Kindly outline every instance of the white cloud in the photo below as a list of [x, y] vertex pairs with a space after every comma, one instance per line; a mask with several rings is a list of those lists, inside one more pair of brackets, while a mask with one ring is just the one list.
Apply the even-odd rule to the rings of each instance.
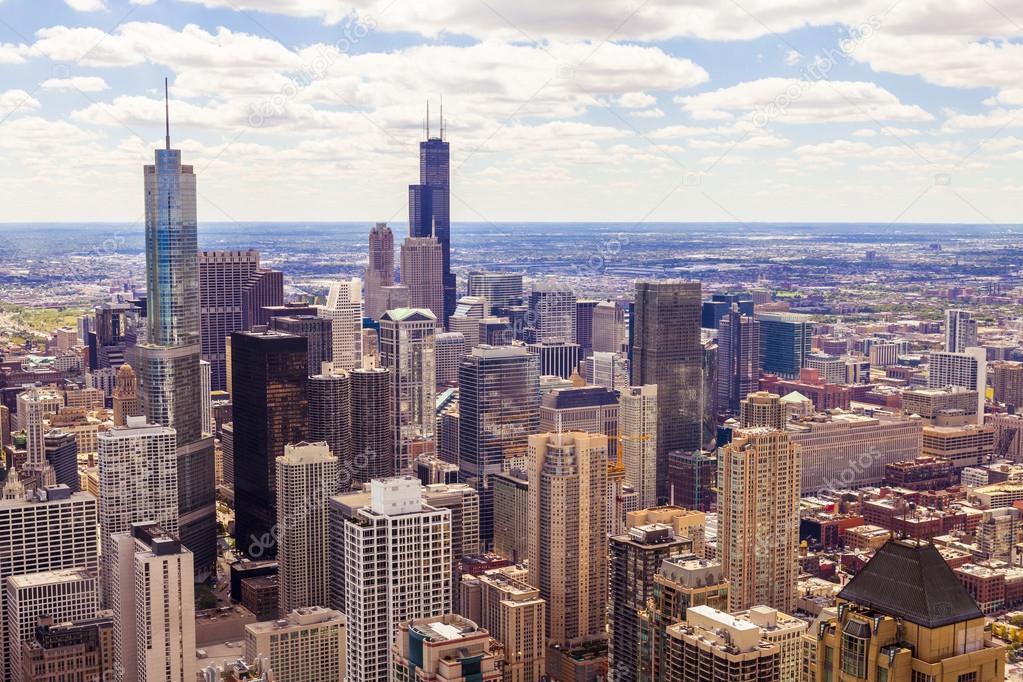
[[28, 46], [8, 43], [0, 43], [0, 64], [19, 64], [25, 62], [25, 58], [29, 51]]
[[88, 12], [105, 11], [107, 8], [103, 0], [65, 0], [65, 3], [71, 8], [80, 12]]
[[16, 89], [0, 92], [0, 118], [8, 118], [16, 114], [39, 108], [41, 104], [31, 94], [23, 90]]
[[665, 112], [657, 107], [651, 109], [639, 110], [630, 112], [630, 116], [638, 118], [662, 118], [665, 116]]
[[95, 76], [78, 76], [66, 78], [54, 78], [48, 79], [42, 82], [40, 87], [44, 89], [63, 90], [77, 90], [83, 92], [100, 92], [109, 89], [108, 83], [101, 77]]
[[785, 60], [785, 64], [789, 66], [793, 66], [799, 63], [802, 59], [802, 55], [798, 51], [794, 50], [790, 50], [786, 53]]
[[640, 109], [648, 107], [656, 103], [656, 98], [644, 92], [627, 92], [617, 98], [616, 103], [618, 106], [631, 109]]
[[876, 120], [925, 121], [934, 118], [919, 106], [901, 103], [895, 95], [874, 83], [854, 81], [815, 81], [772, 77], [738, 84], [734, 86], [696, 95], [676, 97], [675, 101], [696, 119], [713, 120], [729, 119], [738, 116], [747, 116], [756, 121], [791, 123], [856, 122]]

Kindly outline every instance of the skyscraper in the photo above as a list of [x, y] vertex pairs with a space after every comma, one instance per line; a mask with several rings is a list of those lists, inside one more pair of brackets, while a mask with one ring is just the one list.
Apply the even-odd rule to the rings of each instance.
[[332, 360], [336, 368], [348, 370], [352, 370], [362, 365], [362, 323], [363, 315], [362, 282], [357, 277], [350, 280], [331, 283], [327, 298], [326, 305], [318, 309], [319, 315], [331, 320], [333, 340], [332, 349]]
[[202, 358], [211, 364], [212, 389], [223, 390], [226, 386], [227, 362], [225, 340], [232, 332], [245, 330], [243, 320], [242, 292], [251, 277], [260, 267], [260, 253], [252, 249], [231, 251], [199, 251], [200, 331], [202, 346]]
[[532, 342], [575, 344], [577, 335], [577, 307], [575, 294], [558, 284], [551, 278], [535, 285], [529, 297], [530, 326], [533, 331]]
[[729, 582], [729, 611], [738, 611], [765, 604], [787, 613], [793, 608], [798, 571], [800, 451], [786, 432], [767, 428], [753, 428], [736, 432], [731, 443], [721, 449], [719, 455], [719, 517], [718, 550]]
[[44, 436], [45, 457], [53, 472], [55, 485], [65, 485], [73, 492], [78, 492], [80, 488], [80, 480], [78, 468], [78, 444], [74, 433], [57, 429], [50, 429]]
[[241, 331], [248, 331], [257, 326], [263, 326], [269, 323], [269, 309], [283, 305], [283, 272], [264, 268], [258, 268], [250, 274], [241, 291], [242, 323]]
[[382, 288], [394, 285], [394, 238], [391, 229], [384, 223], [377, 223], [371, 230], [369, 234], [369, 259], [365, 274], [365, 315], [373, 319], [378, 319], [387, 308], [386, 301]]
[[350, 373], [351, 385], [351, 438], [352, 456], [350, 473], [352, 480], [366, 484], [373, 479], [393, 476], [395, 472], [395, 436], [391, 387], [391, 370], [383, 367], [355, 369]]
[[177, 436], [179, 533], [181, 541], [194, 553], [194, 567], [200, 575], [212, 568], [216, 557], [215, 476], [213, 437], [204, 433], [201, 414], [199, 361], [201, 353], [200, 315], [201, 309], [198, 263], [196, 208], [196, 180], [192, 166], [182, 165], [180, 150], [170, 149], [169, 122], [165, 149], [155, 150], [155, 164], [144, 166], [145, 196], [146, 308], [146, 341], [135, 348], [139, 388], [147, 422], [174, 428]]
[[328, 526], [327, 519], [328, 499], [337, 492], [338, 461], [324, 442], [304, 443], [285, 446], [284, 454], [276, 459], [276, 496], [278, 539], [278, 578], [279, 614], [286, 614], [301, 607], [327, 606], [329, 595], [328, 544]]
[[[409, 215], [410, 237], [417, 238], [435, 237], [440, 246], [442, 279], [441, 284], [443, 307], [436, 319], [444, 324], [454, 309], [456, 298], [456, 281], [450, 267], [450, 190], [449, 145], [444, 139], [443, 113], [441, 115], [440, 133], [438, 137], [431, 136], [427, 117], [426, 141], [420, 142], [420, 173], [419, 184], [409, 186]], [[413, 300], [409, 302], [411, 307], [424, 307]], [[404, 261], [402, 267], [402, 282], [406, 281]]]
[[306, 337], [307, 343], [308, 372], [310, 376], [321, 373], [323, 362], [332, 362], [333, 348], [332, 320], [326, 317], [309, 315], [287, 315], [270, 317], [270, 328], [274, 330]]
[[429, 309], [405, 309], [388, 310], [380, 319], [379, 340], [381, 366], [391, 371], [396, 454], [396, 464], [398, 471], [407, 467], [416, 456], [433, 452], [436, 420], [436, 363], [435, 352], [437, 319]]
[[614, 301], [607, 300], [597, 303], [592, 312], [592, 352], [601, 352], [622, 353], [627, 351], [627, 339], [628, 333], [625, 321], [624, 309]]
[[353, 481], [352, 381], [350, 373], [341, 370], [310, 376], [307, 383], [308, 397], [308, 437], [311, 442], [326, 442], [331, 454], [337, 458], [338, 490], [343, 492], [349, 489]]
[[143, 413], [138, 394], [137, 379], [134, 371], [130, 365], [124, 363], [117, 371], [113, 393], [113, 402], [114, 422], [115, 426], [125, 426], [128, 417], [139, 416]]
[[798, 377], [806, 357], [811, 353], [813, 326], [810, 316], [796, 313], [760, 312], [755, 315], [760, 324], [761, 366], [764, 372], [775, 374], [785, 378], [794, 378]]
[[637, 281], [632, 354], [632, 386], [656, 384], [658, 388], [657, 493], [659, 501], [667, 498], [667, 453], [676, 450], [696, 450], [701, 446], [702, 412], [701, 408], [702, 348], [700, 330], [701, 302], [701, 283], [678, 280]]
[[[453, 331], [436, 334], [435, 354], [436, 382], [438, 389], [457, 386], [458, 378], [458, 369], [462, 359], [467, 351], [466, 337], [460, 332]], [[450, 322], [458, 318], [453, 316], [448, 320]]]
[[967, 348], [978, 346], [978, 324], [970, 311], [958, 309], [947, 309], [946, 313], [945, 330], [945, 351], [951, 353], [960, 353], [965, 352]]
[[487, 315], [495, 315], [497, 310], [514, 305], [519, 305], [523, 300], [523, 279], [520, 273], [484, 272], [469, 272], [468, 279], [468, 295], [482, 298], [487, 301], [488, 308]]
[[991, 364], [992, 382], [995, 401], [1001, 403], [1023, 409], [1023, 363], [1017, 362], [1000, 361]]
[[483, 547], [490, 548], [493, 536], [493, 501], [490, 477], [506, 469], [525, 467], [529, 434], [535, 433], [538, 428], [540, 399], [538, 361], [522, 347], [481, 345], [474, 348], [462, 362], [459, 373], [459, 464], [461, 480], [475, 487], [480, 496], [480, 536]]
[[657, 399], [658, 387], [654, 385], [626, 387], [621, 393], [619, 416], [620, 450], [626, 481], [637, 493], [639, 507], [644, 508], [655, 506], [657, 500], [656, 490], [657, 472]]
[[747, 395], [757, 389], [760, 369], [760, 324], [754, 317], [740, 313], [738, 304], [733, 303], [728, 313], [722, 317], [719, 323], [717, 342], [717, 405], [719, 409], [734, 415], [739, 411], [740, 403]]
[[786, 405], [781, 402], [780, 396], [766, 391], [757, 391], [744, 396], [740, 403], [739, 416], [741, 428], [764, 427], [779, 429], [784, 429], [787, 420]]
[[46, 460], [45, 446], [46, 418], [57, 411], [64, 401], [63, 396], [55, 390], [33, 387], [19, 394], [17, 399], [19, 421], [26, 436], [26, 460], [22, 468], [23, 473], [31, 472], [36, 486], [52, 485], [56, 483], [53, 467]]
[[429, 309], [439, 321], [444, 319], [443, 257], [442, 244], [432, 236], [410, 237], [403, 241], [400, 252], [401, 264], [400, 278], [402, 284], [408, 287], [409, 295], [409, 308]]
[[[575, 433], [530, 435], [528, 441], [529, 500], [529, 583], [539, 587], [541, 597], [547, 601], [547, 634], [551, 644], [565, 651], [606, 639], [605, 620], [608, 590], [607, 533], [607, 509], [606, 505], [608, 442], [606, 435]], [[548, 671], [552, 671], [552, 661], [548, 661]]]
[[975, 391], [977, 395], [976, 423], [982, 424], [984, 420], [984, 410], [987, 387], [987, 365], [985, 348], [970, 347], [961, 352], [934, 352], [930, 354], [928, 386], [932, 388], [943, 388], [947, 386], [956, 386]]
[[233, 465], [236, 508], [236, 536], [238, 549], [252, 558], [271, 558], [277, 550], [271, 530], [276, 522], [275, 459], [284, 454], [284, 445], [307, 440], [307, 339], [301, 336], [267, 331], [263, 332], [235, 332], [231, 338], [233, 393]]
[[347, 674], [350, 682], [384, 682], [388, 680], [390, 649], [398, 623], [418, 618], [440, 616], [451, 611], [451, 512], [424, 504], [419, 480], [410, 476], [371, 481], [370, 486], [370, 504], [355, 511], [355, 517], [343, 521], [344, 548], [345, 612], [348, 616]]

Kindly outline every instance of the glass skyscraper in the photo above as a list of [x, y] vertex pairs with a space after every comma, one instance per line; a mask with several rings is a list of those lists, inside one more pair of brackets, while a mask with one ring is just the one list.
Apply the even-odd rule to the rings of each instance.
[[441, 136], [432, 138], [427, 131], [427, 140], [420, 142], [420, 184], [409, 185], [409, 215], [410, 237], [436, 237], [441, 246], [442, 254], [442, 275], [444, 295], [444, 322], [453, 313], [456, 302], [456, 279], [450, 268], [450, 176], [449, 143], [443, 139], [443, 123], [442, 119]]
[[756, 315], [760, 325], [761, 366], [764, 372], [778, 375], [785, 378], [794, 378], [798, 376], [807, 356], [811, 352], [813, 327], [810, 316], [802, 314], [778, 312], [763, 312]]

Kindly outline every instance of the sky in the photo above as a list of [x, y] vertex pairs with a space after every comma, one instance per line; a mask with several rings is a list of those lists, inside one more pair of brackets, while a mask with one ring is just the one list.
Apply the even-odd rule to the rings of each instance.
[[418, 147], [429, 102], [431, 133], [438, 134], [440, 101], [452, 157], [452, 216], [454, 221], [707, 221], [740, 222], [1021, 223], [1023, 180], [1023, 0], [216, 0], [0, 0], [0, 221], [137, 221], [143, 216], [142, 167], [163, 143], [163, 78], [170, 79], [171, 140], [198, 174], [199, 221], [406, 221], [408, 184], [418, 181]]

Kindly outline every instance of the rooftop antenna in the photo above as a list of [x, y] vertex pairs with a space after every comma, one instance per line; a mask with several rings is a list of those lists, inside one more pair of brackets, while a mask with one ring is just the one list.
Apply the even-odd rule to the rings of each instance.
[[170, 143], [169, 124], [169, 91], [168, 80], [165, 76], [165, 142], [167, 151], [171, 149]]
[[441, 93], [440, 98], [440, 139], [443, 140], [444, 138], [444, 128], [443, 105], [443, 96]]
[[426, 107], [426, 139], [429, 140], [430, 138], [430, 125], [429, 104], [429, 100], [427, 100]]

